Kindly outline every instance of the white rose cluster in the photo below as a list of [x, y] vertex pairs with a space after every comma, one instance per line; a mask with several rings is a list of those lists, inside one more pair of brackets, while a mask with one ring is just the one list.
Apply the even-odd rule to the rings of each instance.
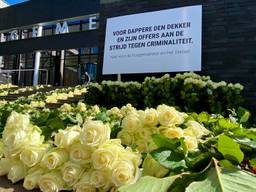
[[40, 129], [30, 124], [29, 117], [12, 111], [11, 115], [8, 119], [3, 134], [3, 138], [0, 142], [0, 176], [7, 175], [8, 179], [15, 183], [24, 179], [23, 183], [23, 187], [28, 190], [32, 190], [39, 187], [42, 192], [57, 192], [63, 190], [73, 190], [77, 192], [92, 191], [99, 191], [106, 192], [112, 189], [115, 189], [123, 185], [135, 183], [141, 175], [139, 167], [141, 160], [140, 154], [122, 146], [120, 139], [110, 139], [110, 126], [100, 121], [92, 120], [86, 120], [82, 128], [77, 125], [68, 127], [64, 130], [59, 130], [54, 136], [54, 140], [52, 144], [43, 144], [44, 140], [41, 136]]
[[[198, 140], [204, 135], [209, 134], [209, 131], [202, 125], [196, 121], [189, 121], [184, 124], [186, 118], [189, 116], [185, 113], [182, 113], [178, 111], [173, 107], [168, 106], [163, 104], [164, 105], [160, 105], [155, 109], [151, 108], [144, 111], [133, 108], [129, 105], [122, 109], [126, 112], [122, 121], [122, 130], [119, 132], [117, 137], [121, 139], [122, 144], [129, 146], [134, 146], [141, 152], [149, 152], [157, 148], [152, 139], [152, 134], [161, 134], [169, 138], [184, 138], [187, 146], [190, 151], [197, 149], [198, 144]], [[183, 124], [187, 127], [183, 129], [178, 126]]]
[[41, 160], [44, 154], [48, 149], [49, 145], [43, 143], [44, 139], [41, 135], [41, 130], [37, 127], [30, 124], [29, 115], [20, 114], [14, 111], [13, 111], [7, 120], [3, 133], [2, 140], [0, 143], [0, 155], [1, 159], [0, 162], [0, 176], [7, 175], [8, 179], [15, 183], [25, 178], [30, 168], [35, 167]]

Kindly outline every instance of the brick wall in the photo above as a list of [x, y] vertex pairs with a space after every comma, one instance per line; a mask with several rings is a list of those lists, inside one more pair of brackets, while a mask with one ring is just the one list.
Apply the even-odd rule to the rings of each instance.
[[[224, 80], [230, 82], [239, 82], [245, 86], [245, 98], [246, 96], [245, 106], [256, 112], [256, 0], [192, 0], [188, 1], [182, 0], [124, 0], [115, 3], [101, 4], [101, 8], [100, 35], [99, 39], [100, 53], [98, 69], [98, 74], [99, 80], [106, 79], [116, 79], [116, 76], [111, 75], [106, 76], [102, 76], [102, 68], [105, 33], [106, 19], [110, 17], [158, 10], [192, 5], [203, 4], [203, 31], [202, 70], [201, 74], [211, 75], [215, 81]], [[138, 74], [134, 75], [123, 75], [121, 80], [142, 80], [145, 76], [145, 74]], [[160, 76], [163, 74], [153, 74], [156, 76]]]

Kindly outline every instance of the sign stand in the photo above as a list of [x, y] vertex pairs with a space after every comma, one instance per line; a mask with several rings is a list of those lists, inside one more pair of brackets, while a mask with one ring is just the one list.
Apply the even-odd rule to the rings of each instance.
[[120, 81], [121, 81], [121, 74], [117, 74], [117, 80]]

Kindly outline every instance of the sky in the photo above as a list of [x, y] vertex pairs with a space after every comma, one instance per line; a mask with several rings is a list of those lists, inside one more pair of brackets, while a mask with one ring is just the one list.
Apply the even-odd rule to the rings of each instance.
[[11, 5], [19, 3], [26, 1], [27, 0], [5, 0], [7, 3]]

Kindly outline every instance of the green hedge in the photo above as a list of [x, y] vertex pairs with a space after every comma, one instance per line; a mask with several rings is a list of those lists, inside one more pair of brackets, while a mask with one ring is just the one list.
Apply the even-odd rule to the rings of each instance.
[[206, 111], [210, 113], [215, 113], [226, 114], [227, 109], [238, 108], [242, 103], [243, 99], [241, 95], [243, 89], [243, 85], [237, 84], [227, 83], [223, 81], [219, 82], [213, 82], [209, 76], [203, 76], [193, 73], [185, 73], [183, 74], [178, 74], [174, 77], [171, 77], [167, 74], [160, 78], [150, 77], [146, 77], [143, 83], [133, 82], [103, 81], [101, 84], [95, 83], [89, 85], [85, 100], [89, 104], [97, 104], [101, 106], [109, 108], [115, 106], [120, 107], [129, 103], [136, 107], [138, 107], [142, 109], [148, 107], [155, 107], [161, 104], [167, 104], [172, 106], [176, 106], [183, 111], [190, 112], [197, 112]]

